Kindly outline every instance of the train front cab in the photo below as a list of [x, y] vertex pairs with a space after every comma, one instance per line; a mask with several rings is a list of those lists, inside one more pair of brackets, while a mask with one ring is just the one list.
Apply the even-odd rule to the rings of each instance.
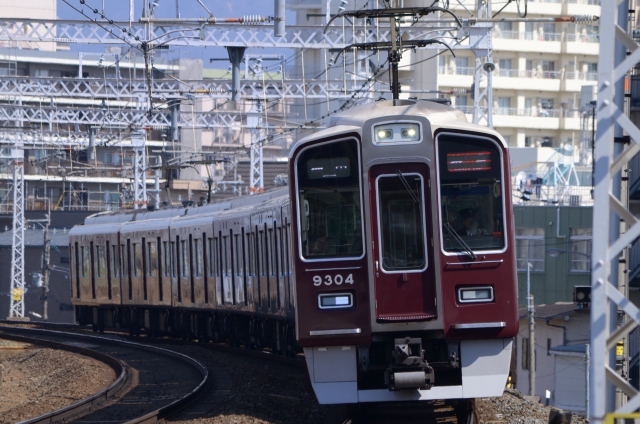
[[[490, 151], [491, 175], [458, 181], [459, 189], [470, 189], [483, 184], [490, 188], [491, 209], [501, 213], [485, 218], [492, 227], [482, 237], [496, 238], [496, 247], [444, 248], [438, 170], [443, 164], [438, 161], [433, 136], [436, 126], [420, 114], [391, 118], [393, 107], [386, 116], [369, 118], [360, 126], [336, 126], [301, 141], [292, 152], [292, 214], [297, 217], [297, 237], [293, 237], [296, 266], [297, 338], [305, 353], [311, 381], [320, 403], [341, 403], [466, 398], [501, 394], [507, 379], [511, 349], [511, 339], [517, 330], [517, 302], [512, 228], [508, 191], [509, 179], [507, 153], [496, 132], [472, 137], [470, 154]], [[452, 128], [465, 128], [467, 132], [457, 132], [464, 142], [466, 135], [481, 129], [461, 121], [454, 113]], [[490, 287], [491, 297], [483, 300], [486, 286]], [[442, 145], [461, 140], [441, 138]], [[474, 146], [479, 139], [486, 140], [480, 150]], [[437, 105], [433, 107], [439, 112], [451, 110]], [[465, 302], [475, 294], [477, 302]], [[463, 201], [454, 205], [462, 212]]]
[[80, 325], [92, 324], [97, 330], [114, 324], [114, 312], [121, 299], [121, 286], [119, 260], [119, 230], [122, 224], [118, 223], [76, 226], [70, 232], [69, 242], [71, 263], [71, 298], [76, 310], [76, 319]]

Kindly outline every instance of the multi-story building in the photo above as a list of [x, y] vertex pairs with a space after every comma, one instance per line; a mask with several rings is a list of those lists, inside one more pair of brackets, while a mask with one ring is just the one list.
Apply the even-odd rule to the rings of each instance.
[[[493, 72], [493, 125], [513, 147], [572, 147], [579, 159], [581, 122], [580, 100], [582, 86], [595, 84], [597, 79], [598, 27], [593, 23], [552, 22], [553, 18], [564, 16], [589, 15], [600, 16], [599, 0], [529, 0], [527, 18], [547, 18], [550, 22], [501, 22], [493, 25], [493, 60], [497, 69]], [[421, 50], [405, 52], [399, 68], [399, 76], [404, 98], [416, 96], [420, 98], [435, 97], [425, 93], [435, 90], [456, 93], [451, 95], [452, 104], [472, 117], [474, 102], [471, 92], [476, 64], [472, 50], [457, 49], [455, 58], [449, 51]], [[321, 24], [329, 6], [331, 14], [337, 13], [339, 7], [349, 10], [375, 6], [373, 2], [309, 0], [289, 0], [288, 7], [297, 12], [297, 24]], [[469, 18], [477, 5], [474, 0], [465, 0], [461, 2], [449, 2], [449, 8], [461, 18]], [[518, 18], [515, 1], [502, 10], [504, 3], [495, 2], [491, 12], [498, 18]], [[351, 69], [352, 61], [350, 52], [341, 59], [347, 62], [347, 90], [360, 85], [350, 83], [358, 74], [358, 69], [366, 67], [361, 63]], [[327, 63], [320, 53], [308, 52], [315, 60], [307, 59], [307, 63], [314, 63], [318, 71], [322, 71]], [[427, 6], [423, 1], [405, 0], [403, 6]], [[381, 57], [380, 62], [387, 59], [384, 51], [373, 58]], [[544, 162], [548, 152], [540, 155]]]

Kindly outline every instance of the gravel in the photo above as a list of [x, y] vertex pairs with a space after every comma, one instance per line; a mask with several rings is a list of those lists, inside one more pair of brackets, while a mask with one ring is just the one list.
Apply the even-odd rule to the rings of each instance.
[[0, 387], [0, 423], [12, 423], [35, 417], [67, 406], [98, 392], [111, 384], [115, 379], [115, 372], [105, 364], [71, 352], [46, 348], [36, 348], [26, 345], [26, 350], [2, 349], [1, 346], [16, 346], [14, 342], [0, 340], [0, 363], [3, 368], [3, 381]]
[[[551, 410], [560, 411], [556, 408], [547, 407], [539, 403], [535, 403], [525, 398], [523, 394], [516, 390], [512, 389], [506, 389], [503, 396], [491, 398], [480, 398], [475, 400], [476, 414], [478, 423], [505, 424], [548, 424]], [[589, 422], [585, 418], [577, 415], [572, 415], [571, 420], [571, 424], [586, 424]]]
[[[228, 352], [191, 345], [170, 344], [162, 347], [181, 352], [198, 359], [208, 367], [212, 378], [203, 396], [193, 405], [170, 419], [173, 423], [226, 424], [282, 424], [295, 423], [324, 424], [340, 422], [345, 413], [344, 406], [327, 406], [318, 404], [308, 379], [306, 368], [270, 360], [244, 356], [238, 352]], [[0, 423], [14, 422], [37, 416], [75, 402], [101, 390], [115, 379], [113, 371], [105, 365], [80, 355], [51, 349], [34, 349], [20, 350], [13, 348], [17, 343], [0, 340], [0, 362], [4, 367], [4, 382], [0, 388]], [[548, 424], [552, 408], [527, 400], [518, 390], [506, 389], [502, 397], [475, 399], [477, 422], [489, 424]], [[587, 424], [586, 418], [572, 415], [572, 424]]]

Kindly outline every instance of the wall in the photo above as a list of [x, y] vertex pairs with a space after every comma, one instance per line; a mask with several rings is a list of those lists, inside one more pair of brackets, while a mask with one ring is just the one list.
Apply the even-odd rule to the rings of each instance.
[[[569, 272], [569, 255], [565, 253], [553, 258], [546, 252], [550, 248], [557, 248], [567, 251], [571, 250], [570, 235], [570, 228], [592, 228], [592, 207], [586, 207], [521, 206], [514, 206], [515, 228], [543, 228], [545, 232], [544, 249], [544, 272], [531, 272], [531, 291], [534, 296], [535, 304], [551, 304], [562, 301], [573, 301], [573, 287], [577, 285], [590, 285], [590, 272]], [[525, 307], [527, 291], [527, 271], [518, 271], [519, 304]]]

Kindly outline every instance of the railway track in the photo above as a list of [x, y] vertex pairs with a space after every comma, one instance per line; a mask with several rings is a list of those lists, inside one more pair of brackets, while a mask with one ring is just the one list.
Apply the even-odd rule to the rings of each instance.
[[[469, 423], [468, 415], [460, 413], [451, 402], [428, 402], [417, 404], [396, 403], [392, 404], [366, 404], [353, 408], [342, 405], [318, 405], [307, 379], [305, 362], [300, 358], [292, 359], [259, 350], [250, 350], [232, 347], [219, 343], [186, 342], [181, 340], [165, 338], [129, 337], [128, 333], [110, 332], [97, 338], [125, 338], [138, 344], [157, 346], [195, 358], [209, 371], [209, 377], [196, 401], [190, 403], [188, 407], [157, 415], [170, 417], [171, 421], [188, 422], [194, 419], [215, 421], [223, 415], [233, 415], [234, 422], [243, 423], [253, 422], [257, 418], [270, 422], [292, 423], [343, 424], [369, 423], [378, 424], [396, 423], [400, 421], [434, 423]], [[51, 331], [64, 329], [64, 333], [89, 338], [95, 337], [91, 328], [68, 325], [29, 323], [29, 327], [47, 328]], [[262, 375], [264, 380], [251, 381], [256, 387], [245, 387], [253, 376]], [[141, 399], [139, 395], [123, 402], [131, 406]], [[94, 417], [87, 416], [76, 422], [94, 422]]]
[[0, 326], [0, 337], [63, 349], [86, 355], [106, 363], [116, 371], [117, 379], [111, 386], [99, 393], [74, 404], [27, 421], [28, 423], [61, 422], [127, 422], [131, 423], [154, 422], [163, 417], [175, 413], [199, 395], [209, 380], [208, 368], [198, 361], [184, 354], [159, 347], [123, 340], [113, 337], [88, 335], [71, 332], [19, 327]]

